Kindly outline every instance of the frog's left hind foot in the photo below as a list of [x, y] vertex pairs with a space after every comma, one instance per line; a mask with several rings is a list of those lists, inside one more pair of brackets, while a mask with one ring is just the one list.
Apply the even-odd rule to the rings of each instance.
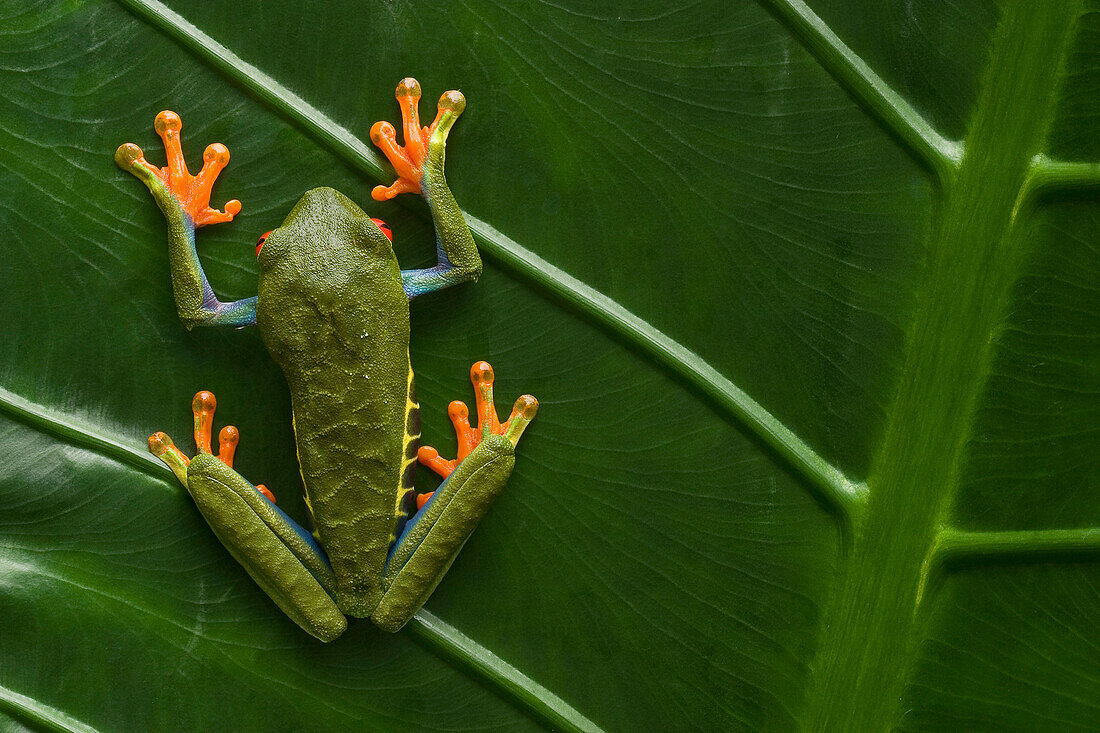
[[231, 467], [240, 434], [232, 425], [222, 429], [219, 435], [220, 450], [217, 458], [211, 454], [212, 426], [216, 403], [213, 393], [203, 391], [195, 395], [192, 406], [197, 454], [189, 460], [163, 431], [149, 437], [149, 450], [168, 465], [186, 488], [216, 536], [261, 588], [293, 620], [305, 630], [323, 641], [332, 641], [346, 629], [346, 620], [331, 597], [335, 589], [335, 577], [324, 553], [310, 534], [274, 505], [274, 495], [261, 485], [253, 486]]
[[[211, 450], [213, 418], [216, 410], [216, 399], [212, 392], [206, 391], [199, 391], [192, 400], [192, 412], [194, 416], [194, 437], [197, 454], [212, 454]], [[171, 468], [184, 487], [188, 488], [187, 473], [191, 460], [177, 448], [171, 438], [165, 432], [157, 432], [149, 437], [148, 442], [150, 452]], [[234, 426], [230, 425], [222, 428], [218, 435], [219, 449], [217, 459], [232, 469], [236, 449], [239, 442], [239, 430]], [[274, 504], [276, 500], [274, 495], [261, 483], [254, 487]]]
[[435, 448], [421, 446], [418, 459], [445, 479], [436, 492], [418, 497], [418, 511], [406, 524], [401, 535], [391, 548], [382, 583], [385, 594], [370, 618], [383, 630], [399, 630], [423, 604], [447, 571], [459, 551], [506, 483], [515, 463], [515, 448], [524, 430], [536, 414], [539, 402], [531, 395], [523, 395], [516, 402], [508, 421], [500, 423], [493, 400], [494, 371], [487, 362], [477, 362], [471, 369], [471, 380], [474, 386], [478, 419], [478, 428], [470, 426], [468, 408], [460, 401], [452, 402], [448, 410], [458, 438], [458, 457], [453, 460], [442, 459]]

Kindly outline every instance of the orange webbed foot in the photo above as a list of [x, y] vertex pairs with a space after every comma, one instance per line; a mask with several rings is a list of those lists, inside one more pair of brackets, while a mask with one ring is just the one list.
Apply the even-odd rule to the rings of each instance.
[[[204, 390], [197, 393], [192, 400], [192, 411], [194, 418], [194, 437], [197, 453], [211, 454], [213, 418], [216, 410], [216, 399], [213, 393]], [[149, 451], [170, 467], [183, 485], [187, 487], [187, 468], [191, 460], [175, 446], [171, 438], [165, 432], [156, 432], [148, 438]], [[240, 436], [239, 430], [234, 426], [225, 426], [218, 434], [219, 452], [216, 457], [231, 469]], [[257, 484], [254, 488], [274, 503], [276, 498], [263, 484]]]
[[394, 126], [386, 121], [378, 121], [371, 127], [370, 136], [373, 143], [381, 149], [398, 174], [398, 179], [390, 186], [376, 186], [372, 191], [372, 196], [375, 200], [384, 201], [403, 193], [421, 193], [421, 180], [426, 162], [434, 148], [442, 149], [451, 126], [465, 108], [465, 99], [460, 91], [452, 90], [444, 93], [439, 99], [436, 118], [429, 126], [421, 128], [418, 107], [422, 92], [419, 83], [411, 77], [402, 80], [396, 88], [395, 96], [400, 105], [405, 146], [398, 145]]
[[236, 199], [226, 202], [224, 212], [209, 206], [212, 185], [230, 160], [230, 154], [225, 145], [218, 143], [210, 144], [204, 152], [202, 169], [196, 176], [190, 174], [183, 155], [180, 132], [183, 124], [180, 116], [173, 111], [164, 110], [155, 117], [154, 128], [163, 141], [167, 158], [167, 166], [162, 168], [152, 165], [146, 160], [140, 147], [130, 142], [120, 146], [115, 155], [116, 161], [124, 168], [141, 167], [158, 178], [169, 190], [196, 227], [231, 221], [241, 210], [241, 203]]
[[[478, 426], [474, 429], [469, 420], [469, 408], [461, 401], [453, 401], [448, 407], [448, 415], [455, 430], [458, 446], [456, 458], [448, 460], [441, 457], [437, 449], [430, 446], [421, 446], [418, 451], [418, 460], [443, 478], [447, 478], [462, 461], [489, 435], [502, 435], [516, 445], [525, 428], [535, 416], [539, 405], [537, 399], [530, 395], [522, 395], [515, 403], [508, 419], [501, 424], [497, 414], [493, 395], [494, 371], [488, 362], [480, 361], [471, 366], [470, 377], [474, 389]], [[432, 493], [417, 495], [418, 510], [431, 497]]]

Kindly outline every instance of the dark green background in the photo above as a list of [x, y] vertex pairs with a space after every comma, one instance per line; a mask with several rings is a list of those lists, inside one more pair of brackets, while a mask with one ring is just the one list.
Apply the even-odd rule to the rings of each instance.
[[[1100, 380], [1096, 171], [1081, 186], [1056, 184], [957, 241], [943, 234], [969, 223], [950, 203], [959, 181], [981, 166], [994, 186], [1015, 186], [1020, 160], [983, 153], [942, 167], [905, 132], [921, 116], [946, 138], [970, 144], [976, 119], [1010, 120], [997, 129], [1038, 131], [1003, 147], [1083, 163], [1100, 160], [1100, 14], [1095, 3], [1050, 3], [1066, 43], [1041, 45], [1011, 22], [1024, 3], [794, 1], [597, 3], [291, 2], [20, 2], [0, 0], [0, 688], [0, 728], [78, 730], [526, 730], [558, 727], [613, 731], [845, 729], [843, 715], [905, 729], [1086, 730], [1100, 719], [1100, 565], [1089, 548], [1044, 554], [1024, 535], [1014, 555], [938, 567], [918, 607], [885, 634], [840, 628], [845, 593], [902, 572], [905, 551], [861, 550], [860, 538], [904, 491], [886, 477], [906, 460], [916, 489], [937, 500], [947, 526], [981, 532], [1100, 526], [1097, 454]], [[190, 161], [216, 140], [233, 152], [213, 200], [241, 199], [244, 212], [232, 223], [199, 231], [199, 250], [222, 299], [255, 294], [255, 238], [278, 225], [305, 188], [333, 185], [391, 224], [404, 267], [432, 259], [430, 221], [421, 202], [372, 203], [369, 188], [392, 179], [346, 133], [365, 139], [375, 119], [398, 119], [393, 84], [409, 74], [421, 80], [427, 101], [456, 86], [470, 102], [449, 146], [448, 176], [457, 199], [478, 224], [488, 266], [481, 281], [413, 303], [413, 356], [428, 442], [453, 452], [445, 404], [469, 396], [468, 365], [483, 357], [495, 366], [502, 403], [527, 390], [542, 402], [509, 485], [411, 629], [390, 637], [359, 621], [337, 642], [323, 647], [287, 621], [223, 550], [168, 472], [142, 455], [145, 435], [162, 428], [186, 445], [190, 396], [201, 387], [219, 396], [219, 420], [241, 427], [238, 468], [301, 514], [286, 387], [254, 331], [184, 331], [171, 300], [162, 218], [143, 187], [112, 164], [113, 149], [130, 140], [163, 161], [151, 120], [161, 108], [180, 112]], [[821, 486], [825, 473], [797, 467], [766, 433], [784, 427], [878, 503], [865, 522]], [[843, 670], [851, 695], [827, 696], [830, 645], [841, 632], [869, 651], [903, 649], [903, 654]], [[998, 94], [1035, 68], [1045, 75], [1043, 104], [997, 108]], [[913, 109], [898, 117], [867, 95], [874, 83], [892, 87]], [[900, 544], [939, 529], [899, 508]], [[942, 435], [959, 453], [895, 449], [924, 440], [922, 430]], [[943, 270], [993, 302], [954, 301]], [[922, 331], [920, 314], [939, 307], [950, 315], [941, 328]], [[933, 374], [941, 350], [970, 371]], [[821, 49], [832, 43], [867, 62], [856, 67]], [[740, 389], [766, 411], [745, 421]], [[268, 78], [216, 57], [226, 48]], [[925, 407], [911, 385], [939, 384]], [[1020, 47], [1011, 66], [994, 50]]]

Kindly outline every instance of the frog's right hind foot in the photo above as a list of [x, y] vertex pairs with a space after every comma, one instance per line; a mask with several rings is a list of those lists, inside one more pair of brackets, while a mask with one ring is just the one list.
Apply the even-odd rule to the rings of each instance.
[[471, 379], [476, 393], [478, 427], [470, 427], [468, 409], [460, 402], [452, 402], [449, 412], [456, 429], [459, 444], [458, 457], [452, 461], [441, 458], [435, 448], [420, 447], [419, 460], [446, 478], [435, 492], [418, 498], [419, 510], [405, 525], [400, 536], [392, 545], [383, 577], [384, 596], [370, 618], [382, 629], [392, 632], [400, 629], [423, 604], [447, 571], [456, 555], [504, 487], [515, 463], [515, 449], [521, 435], [537, 411], [539, 403], [530, 394], [518, 398], [508, 421], [500, 423], [493, 401], [493, 371], [487, 362], [476, 362], [471, 369]]
[[[466, 404], [460, 400], [453, 401], [448, 407], [448, 415], [455, 430], [458, 446], [456, 459], [444, 459], [435, 448], [425, 445], [418, 449], [418, 461], [445, 480], [465, 458], [489, 435], [503, 435], [515, 448], [526, 428], [537, 413], [539, 403], [533, 396], [526, 394], [517, 399], [508, 420], [501, 424], [497, 414], [493, 391], [495, 374], [490, 364], [484, 360], [471, 365], [470, 378], [474, 390], [478, 426], [474, 429], [469, 420], [469, 410]], [[417, 495], [418, 510], [432, 497], [434, 492]]]

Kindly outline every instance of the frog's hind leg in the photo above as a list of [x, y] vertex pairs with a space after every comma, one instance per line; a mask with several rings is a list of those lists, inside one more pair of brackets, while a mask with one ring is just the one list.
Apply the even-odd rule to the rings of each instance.
[[[216, 410], [216, 397], [209, 391], [199, 391], [192, 400], [192, 410], [194, 417], [194, 438], [197, 454], [211, 454], [213, 416]], [[170, 468], [180, 481], [184, 488], [188, 488], [187, 471], [191, 460], [177, 448], [172, 440], [166, 433], [158, 432], [150, 436], [148, 440], [149, 450]], [[217, 459], [232, 469], [236, 449], [240, 439], [239, 430], [234, 426], [230, 425], [222, 428], [218, 435], [219, 449]], [[254, 488], [275, 504], [275, 496], [262, 484], [258, 484]]]
[[150, 451], [169, 466], [187, 489], [216, 536], [256, 582], [290, 618], [305, 630], [323, 641], [331, 641], [346, 629], [346, 620], [331, 597], [335, 589], [335, 578], [324, 552], [309, 533], [278, 508], [271, 493], [264, 486], [254, 486], [231, 468], [240, 433], [230, 425], [219, 433], [219, 456], [211, 455], [212, 427], [216, 401], [212, 392], [201, 392], [195, 395], [192, 406], [197, 454], [189, 460], [165, 433], [157, 432], [149, 438]]
[[420, 448], [419, 460], [445, 478], [436, 492], [418, 497], [419, 508], [391, 549], [382, 581], [384, 596], [370, 618], [387, 632], [399, 630], [423, 604], [439, 582], [493, 501], [503, 489], [515, 463], [514, 453], [523, 431], [537, 413], [538, 401], [530, 395], [523, 395], [516, 402], [509, 419], [502, 424], [498, 419], [493, 399], [494, 372], [487, 362], [478, 362], [470, 369], [477, 407], [478, 425], [476, 429], [469, 424], [469, 411], [462, 402], [453, 402], [448, 410], [458, 438], [458, 456], [453, 460], [442, 459], [436, 449], [426, 446]]

